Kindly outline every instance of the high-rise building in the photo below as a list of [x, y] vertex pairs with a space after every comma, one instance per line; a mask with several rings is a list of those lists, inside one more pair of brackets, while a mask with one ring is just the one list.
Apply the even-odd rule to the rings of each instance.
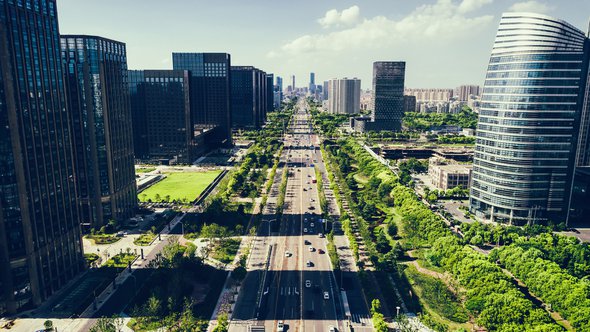
[[329, 81], [324, 81], [323, 83], [323, 87], [322, 100], [327, 101], [329, 97]]
[[135, 154], [137, 159], [151, 160], [155, 159], [180, 163], [191, 163], [207, 150], [205, 139], [208, 132], [193, 125], [190, 104], [190, 76], [187, 70], [130, 70], [128, 74], [129, 78], [129, 87], [133, 120], [133, 127]]
[[263, 124], [265, 120], [265, 110], [267, 106], [266, 93], [266, 75], [263, 71], [251, 66], [231, 66], [231, 99], [232, 121], [232, 128], [252, 128], [259, 129]]
[[334, 114], [355, 114], [360, 113], [360, 101], [361, 81], [355, 78], [351, 79], [345, 78], [343, 79], [333, 79], [328, 81], [329, 98], [328, 99], [328, 112]]
[[480, 96], [480, 86], [476, 85], [461, 85], [455, 89], [455, 95], [458, 99], [459, 101], [466, 102], [470, 99], [470, 96]]
[[417, 104], [415, 96], [412, 96], [404, 95], [404, 112], [415, 112], [416, 110], [416, 104]]
[[373, 68], [373, 83], [374, 105], [374, 110], [371, 117], [372, 121], [375, 122], [376, 130], [401, 130], [401, 123], [404, 113], [404, 93], [405, 71], [405, 62], [375, 62]]
[[122, 221], [133, 216], [137, 201], [135, 177], [131, 109], [130, 111], [127, 75], [126, 47], [124, 43], [94, 36], [78, 35], [62, 35], [61, 40], [61, 54], [65, 72], [68, 104], [72, 121], [74, 157], [80, 202], [80, 214], [82, 223], [96, 229], [107, 224], [109, 220]]
[[586, 87], [590, 44], [583, 32], [564, 21], [540, 14], [520, 13], [506, 13], [502, 17], [491, 55], [484, 86], [478, 124], [470, 202], [470, 210], [480, 217], [492, 221], [519, 224], [550, 219], [559, 222], [567, 219], [574, 167], [575, 156], [583, 98], [583, 92]]
[[[580, 121], [580, 132], [578, 138], [578, 146], [576, 156], [576, 167], [590, 166], [590, 69], [586, 81], [586, 89], [584, 93], [584, 99]], [[588, 34], [590, 37], [590, 30]]]
[[188, 70], [190, 74], [191, 115], [193, 119], [193, 124], [204, 126], [208, 126], [214, 131], [212, 139], [214, 144], [221, 146], [228, 146], [232, 144], [231, 133], [230, 80], [230, 68], [231, 64], [230, 55], [226, 53], [173, 53], [173, 69], [178, 70]]
[[[274, 89], [274, 74], [267, 73], [266, 76], [266, 96], [267, 108], [267, 112], [272, 112], [274, 109], [274, 97], [273, 93]], [[266, 122], [267, 118], [266, 113], [262, 122]]]
[[310, 74], [309, 91], [312, 94], [314, 94], [316, 89], [315, 80], [315, 73], [311, 72]]
[[35, 1], [34, 7], [27, 1], [0, 1], [0, 223], [0, 316], [40, 305], [49, 296], [62, 287], [84, 268], [77, 198], [72, 146], [73, 134], [70, 128], [60, 56], [60, 43], [56, 4], [55, 0]]
[[295, 79], [295, 75], [292, 75], [291, 78], [291, 86], [293, 91], [296, 91]]

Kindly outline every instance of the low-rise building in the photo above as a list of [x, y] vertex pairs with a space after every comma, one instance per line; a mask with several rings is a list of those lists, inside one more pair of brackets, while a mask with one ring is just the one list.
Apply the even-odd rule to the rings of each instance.
[[428, 173], [431, 179], [432, 184], [439, 190], [448, 190], [460, 186], [463, 188], [469, 188], [471, 177], [472, 165], [456, 164], [445, 164], [438, 158], [431, 158], [429, 165]]

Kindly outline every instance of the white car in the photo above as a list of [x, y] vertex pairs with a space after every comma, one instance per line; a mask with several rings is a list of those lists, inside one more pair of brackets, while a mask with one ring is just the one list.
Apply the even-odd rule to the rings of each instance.
[[286, 257], [291, 257], [292, 255], [292, 253], [288, 251], [286, 251], [285, 254]]
[[284, 323], [281, 319], [279, 322], [278, 320], [277, 327], [277, 332], [284, 332]]
[[310, 252], [314, 252], [315, 250], [316, 249], [312, 246], [309, 246], [309, 250]]
[[329, 328], [329, 330], [327, 331], [332, 332], [336, 332], [336, 328], [332, 325], [330, 325]]
[[326, 290], [323, 294], [323, 296], [325, 300], [329, 300], [329, 294]]
[[323, 238], [324, 237], [323, 233], [318, 233], [318, 237], [321, 238]]
[[305, 283], [305, 287], [307, 288], [311, 288], [311, 282], [310, 280], [306, 280]]
[[307, 233], [308, 232], [307, 228], [305, 228], [303, 229], [304, 233]]
[[310, 227], [314, 227], [314, 223], [312, 223], [314, 222], [310, 223]]

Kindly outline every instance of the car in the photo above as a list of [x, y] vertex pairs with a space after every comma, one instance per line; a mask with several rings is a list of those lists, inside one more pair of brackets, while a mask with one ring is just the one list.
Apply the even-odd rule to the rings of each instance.
[[310, 206], [309, 209], [309, 210], [313, 210], [316, 208], [314, 206]]
[[314, 223], [312, 221], [310, 224], [310, 227], [314, 227]]
[[304, 244], [306, 245], [310, 245], [312, 243], [310, 241], [306, 240], [304, 240]]
[[125, 232], [121, 231], [120, 231], [116, 233], [116, 236], [119, 237], [123, 237], [125, 236]]
[[292, 255], [292, 253], [288, 251], [286, 251], [285, 254], [286, 257], [291, 257]]
[[303, 188], [303, 191], [307, 191], [307, 189], [305, 188]]
[[306, 218], [304, 218], [304, 222], [307, 222], [309, 220]]
[[329, 325], [328, 330], [330, 332], [336, 332], [336, 328], [332, 325]]
[[284, 332], [284, 322], [281, 320], [279, 320], [277, 324], [277, 332]]
[[318, 253], [320, 254], [324, 254], [325, 253], [323, 249], [318, 249]]
[[329, 298], [329, 294], [326, 290], [325, 292], [324, 290], [323, 297], [325, 300], [329, 300], [330, 296]]
[[306, 266], [308, 267], [312, 267], [313, 266], [313, 262], [309, 260], [306, 262]]
[[323, 233], [318, 233], [318, 237], [320, 238], [324, 238], [324, 237]]
[[307, 233], [308, 231], [307, 227], [306, 229], [305, 227], [303, 230], [304, 233]]
[[315, 250], [315, 248], [311, 246], [310, 245], [309, 250], [310, 252], [314, 252]]
[[310, 198], [310, 202], [313, 202], [315, 200], [312, 198]]
[[310, 280], [306, 280], [305, 283], [305, 287], [307, 288], [311, 288], [311, 282]]

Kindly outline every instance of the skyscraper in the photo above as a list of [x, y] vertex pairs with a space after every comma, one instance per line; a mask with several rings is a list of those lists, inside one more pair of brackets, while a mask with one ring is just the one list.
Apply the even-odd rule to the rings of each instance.
[[544, 15], [524, 13], [506, 13], [502, 17], [491, 55], [484, 87], [478, 124], [470, 202], [470, 210], [480, 217], [493, 221], [521, 224], [550, 218], [555, 221], [566, 220], [569, 204], [580, 118], [588, 71], [589, 42], [584, 33], [566, 22]]
[[74, 35], [63, 35], [61, 39], [61, 52], [66, 76], [67, 97], [72, 121], [74, 156], [81, 208], [80, 210], [82, 222], [98, 229], [112, 219], [122, 221], [132, 216], [137, 203], [134, 163], [133, 141], [127, 75], [126, 45], [123, 43], [96, 36]]
[[316, 89], [315, 80], [315, 73], [311, 72], [310, 75], [309, 90], [311, 94], [314, 94]]
[[404, 93], [405, 71], [405, 62], [374, 62], [373, 69], [373, 83], [374, 105], [374, 110], [371, 116], [372, 124], [370, 130], [401, 130], [401, 123], [404, 113]]
[[[274, 97], [273, 93], [274, 89], [274, 74], [267, 73], [266, 76], [266, 96], [267, 108], [267, 112], [270, 112], [274, 110]], [[267, 118], [266, 113], [262, 122], [266, 122]]]
[[361, 81], [355, 78], [353, 79], [343, 78], [345, 79], [333, 79], [328, 81], [329, 96], [328, 101], [328, 112], [334, 114], [353, 114], [360, 113], [360, 99]]
[[480, 86], [476, 85], [461, 85], [455, 89], [455, 95], [457, 96], [458, 100], [463, 102], [468, 101], [470, 96], [479, 96], [480, 94]]
[[232, 128], [244, 128], [246, 127], [259, 129], [265, 121], [265, 110], [267, 106], [266, 93], [266, 75], [263, 71], [251, 66], [231, 66], [231, 99], [232, 121]]
[[190, 77], [187, 70], [130, 70], [129, 75], [129, 87], [133, 120], [134, 143], [137, 159], [156, 159], [173, 160], [180, 163], [192, 163], [207, 147], [197, 138], [201, 135], [193, 126], [191, 115], [190, 100]]
[[291, 78], [291, 86], [293, 91], [296, 91], [295, 79], [295, 75], [292, 75]]
[[194, 125], [195, 124], [211, 127], [214, 131], [213, 143], [222, 146], [228, 146], [232, 144], [231, 133], [230, 85], [230, 68], [231, 64], [230, 55], [226, 53], [173, 53], [173, 69], [178, 70], [189, 70], [191, 77], [190, 81], [191, 107], [191, 111]]
[[38, 305], [50, 295], [62, 287], [84, 268], [81, 239], [72, 148], [72, 134], [69, 123], [69, 112], [66, 106], [62, 67], [59, 55], [60, 43], [55, 0], [36, 1], [33, 7], [23, 1], [0, 1], [0, 223], [0, 316]]

